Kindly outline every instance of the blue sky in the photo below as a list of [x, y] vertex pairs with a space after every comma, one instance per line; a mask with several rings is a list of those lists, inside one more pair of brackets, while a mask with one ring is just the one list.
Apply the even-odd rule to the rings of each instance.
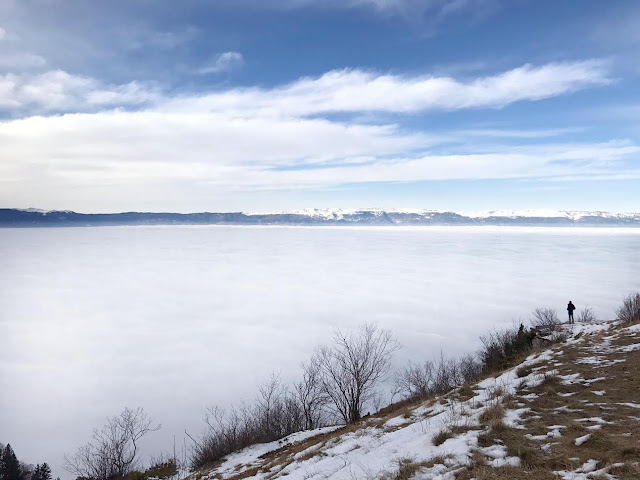
[[179, 3], [159, 0], [4, 0], [0, 5], [0, 203], [1, 207], [63, 209], [89, 212], [134, 211], [271, 211], [305, 208], [428, 208], [462, 211], [502, 209], [547, 209], [640, 211], [640, 100], [639, 96], [640, 6], [637, 2], [454, 0], [187, 0]]

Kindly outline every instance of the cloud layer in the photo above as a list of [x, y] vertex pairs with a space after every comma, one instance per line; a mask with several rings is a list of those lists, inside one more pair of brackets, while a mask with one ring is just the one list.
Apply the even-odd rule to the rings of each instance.
[[[272, 88], [235, 88], [198, 95], [177, 95], [143, 84], [106, 85], [94, 79], [58, 71], [0, 77], [0, 106], [23, 117], [1, 122], [0, 201], [6, 205], [68, 206], [81, 202], [101, 210], [126, 198], [132, 201], [131, 190], [150, 200], [168, 191], [177, 197], [188, 193], [205, 200], [214, 190], [328, 188], [349, 184], [460, 179], [554, 178], [572, 175], [605, 177], [638, 174], [627, 161], [639, 151], [637, 145], [625, 140], [579, 143], [559, 142], [513, 146], [491, 144], [485, 138], [542, 138], [559, 133], [546, 131], [525, 132], [502, 130], [449, 131], [432, 135], [403, 125], [401, 117], [429, 112], [503, 108], [518, 101], [538, 101], [613, 82], [606, 62], [589, 61], [526, 65], [493, 75], [463, 80], [448, 77], [381, 74], [354, 69], [332, 71]], [[221, 69], [242, 58], [229, 51], [215, 62]]]

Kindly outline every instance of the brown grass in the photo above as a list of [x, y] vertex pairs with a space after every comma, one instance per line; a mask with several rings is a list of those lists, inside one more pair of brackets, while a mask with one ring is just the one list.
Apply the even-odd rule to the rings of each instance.
[[[485, 444], [498, 437], [506, 446], [509, 455], [516, 455], [521, 458], [523, 468], [532, 472], [543, 467], [549, 470], [574, 470], [590, 458], [598, 460], [598, 468], [611, 468], [614, 463], [623, 463], [618, 478], [639, 478], [637, 466], [632, 463], [640, 461], [640, 422], [630, 416], [640, 417], [636, 409], [635, 414], [622, 404], [640, 398], [640, 386], [636, 372], [640, 371], [640, 352], [617, 353], [601, 348], [603, 337], [618, 331], [614, 330], [607, 333], [585, 336], [583, 343], [575, 346], [562, 346], [562, 353], [556, 357], [561, 363], [558, 375], [546, 377], [540, 385], [532, 388], [522, 387], [518, 395], [533, 394], [538, 397], [522, 400], [532, 411], [523, 419], [525, 430], [502, 429], [501, 433], [491, 430], [480, 439]], [[579, 383], [567, 384], [559, 376], [578, 373], [582, 379], [606, 378], [588, 385]], [[640, 335], [629, 336], [619, 334], [611, 343], [614, 347], [638, 343]], [[560, 438], [545, 437], [551, 425], [564, 425]], [[587, 428], [601, 422], [584, 420], [591, 418], [601, 418], [608, 423], [595, 430]], [[592, 357], [599, 354], [600, 361], [594, 364], [581, 362], [581, 358]], [[579, 446], [575, 445], [575, 439], [588, 433], [592, 436]], [[526, 438], [526, 434], [544, 436], [544, 440], [531, 441]], [[539, 448], [545, 444], [552, 444], [548, 453]], [[591, 393], [596, 391], [606, 391], [602, 396]], [[611, 363], [617, 359], [625, 362]]]
[[534, 370], [542, 368], [545, 366], [545, 363], [541, 361], [536, 362], [521, 366], [516, 369], [516, 374], [518, 378], [526, 377], [531, 374]]
[[446, 464], [446, 460], [452, 457], [451, 456], [450, 454], [446, 454], [448, 455], [437, 455], [424, 462], [422, 462], [422, 466], [426, 468], [431, 468], [437, 465], [442, 465]]
[[432, 440], [433, 446], [438, 446], [445, 442], [448, 439], [467, 432], [471, 430], [477, 430], [479, 426], [473, 425], [468, 425], [456, 425], [450, 426], [438, 432], [433, 436]]
[[394, 476], [394, 480], [407, 480], [411, 478], [422, 466], [418, 463], [417, 463], [411, 459], [399, 459], [398, 462], [398, 473]]
[[502, 423], [502, 419], [504, 418], [505, 410], [501, 403], [497, 402], [486, 408], [480, 416], [480, 421], [483, 425], [492, 426], [496, 424]]
[[460, 400], [465, 401], [470, 399], [475, 396], [475, 392], [471, 385], [467, 383], [466, 383], [460, 387], [457, 392]]

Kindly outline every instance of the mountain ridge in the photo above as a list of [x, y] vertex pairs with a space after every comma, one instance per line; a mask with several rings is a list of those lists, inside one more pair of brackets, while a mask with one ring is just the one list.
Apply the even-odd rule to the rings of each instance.
[[288, 225], [293, 226], [320, 225], [425, 226], [575, 226], [640, 227], [640, 213], [621, 213], [601, 211], [541, 210], [500, 210], [473, 212], [458, 212], [428, 209], [307, 209], [267, 213], [247, 212], [209, 212], [187, 213], [153, 212], [87, 213], [68, 211], [31, 209], [0, 209], [0, 227], [91, 226], [156, 225]]

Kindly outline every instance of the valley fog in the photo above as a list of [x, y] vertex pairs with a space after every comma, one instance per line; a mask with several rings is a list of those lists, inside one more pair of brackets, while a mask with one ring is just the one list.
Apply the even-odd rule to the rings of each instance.
[[395, 356], [395, 364], [469, 353], [479, 345], [478, 337], [489, 329], [527, 321], [535, 307], [553, 307], [564, 322], [569, 299], [580, 309], [590, 305], [599, 319], [612, 319], [624, 295], [640, 288], [640, 229], [468, 227], [139, 227], [0, 229], [0, 379], [0, 432], [26, 462], [47, 461], [61, 478], [73, 478], [62, 469], [63, 456], [89, 440], [92, 430], [126, 407], [142, 406], [163, 428], [145, 438], [145, 453], [155, 455], [182, 447], [185, 429], [194, 437], [202, 433], [205, 406], [252, 400], [259, 384], [273, 372], [279, 372], [285, 383], [298, 379], [300, 363], [308, 359], [317, 345], [328, 342], [335, 327], [348, 330], [368, 321], [391, 330], [403, 347]]

